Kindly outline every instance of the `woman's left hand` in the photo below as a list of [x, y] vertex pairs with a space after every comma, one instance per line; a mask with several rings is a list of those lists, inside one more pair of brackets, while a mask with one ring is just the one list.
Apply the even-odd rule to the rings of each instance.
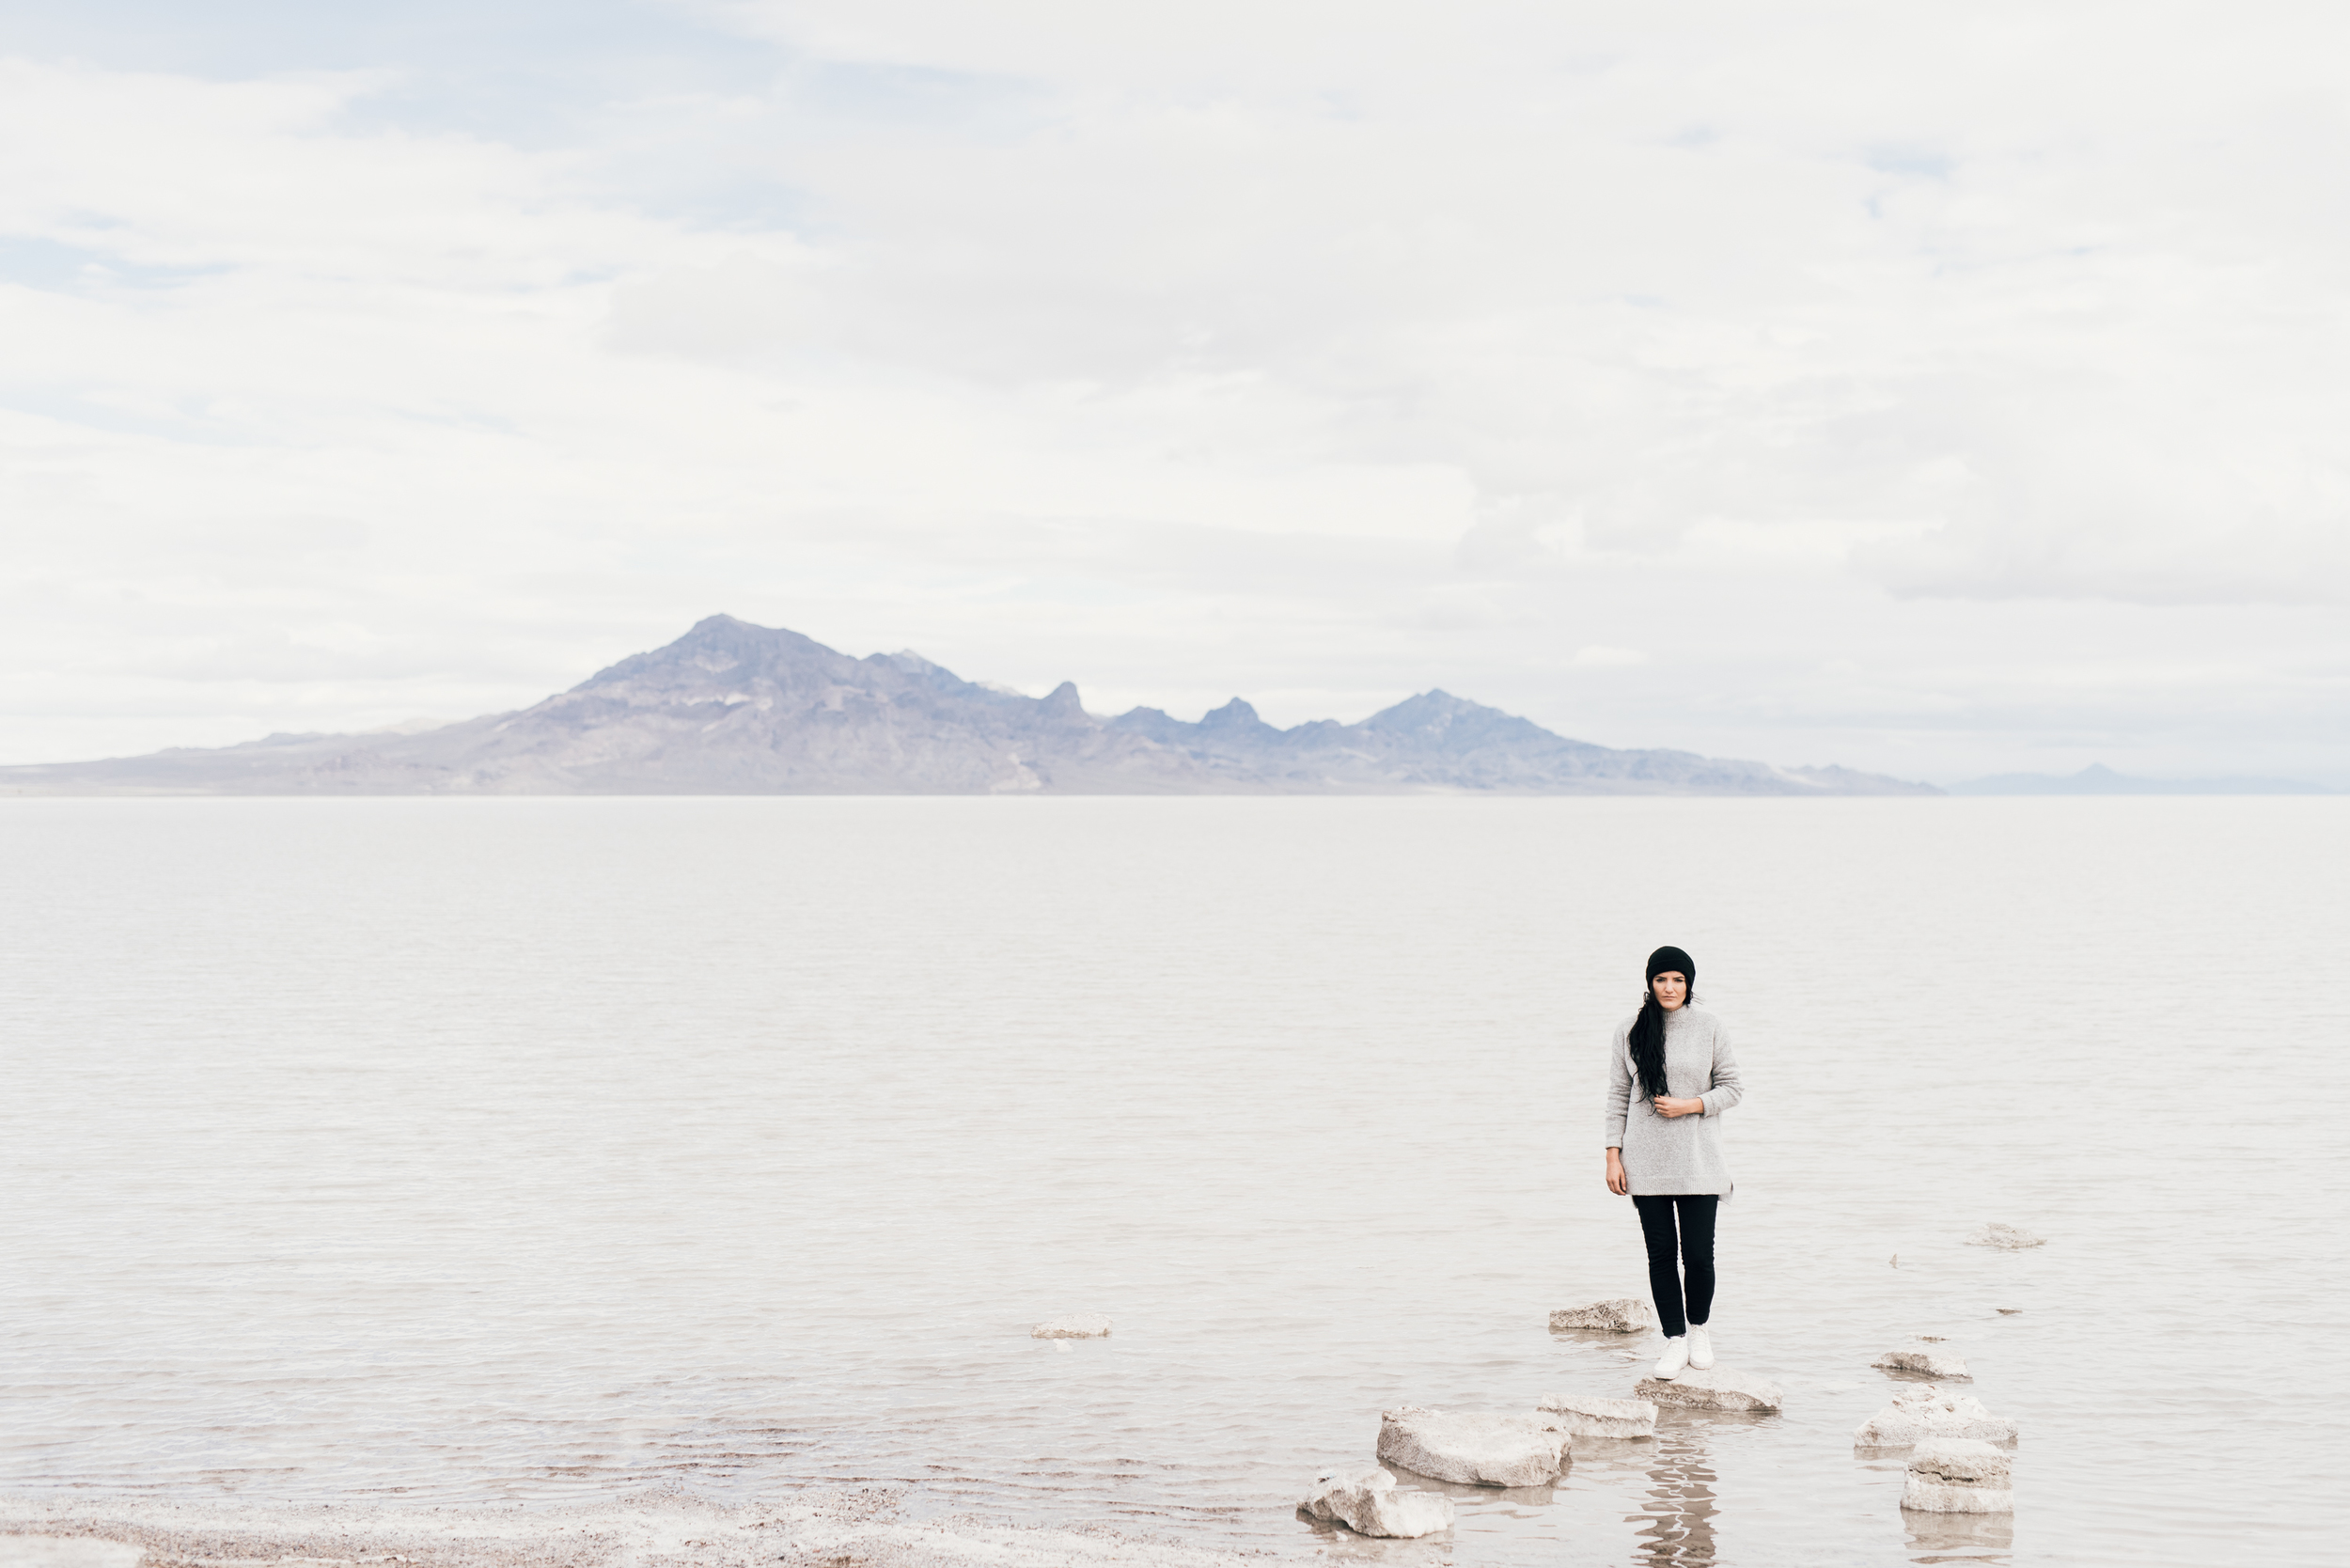
[[1675, 1098], [1668, 1096], [1657, 1096], [1653, 1101], [1653, 1105], [1657, 1113], [1669, 1119], [1693, 1114], [1702, 1114], [1705, 1108], [1703, 1100], [1700, 1098]]

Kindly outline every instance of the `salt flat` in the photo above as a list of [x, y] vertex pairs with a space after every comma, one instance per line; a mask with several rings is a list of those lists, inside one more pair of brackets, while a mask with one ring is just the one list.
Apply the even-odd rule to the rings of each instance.
[[[1361, 1549], [1475, 1563], [2323, 1560], [2342, 1522], [2329, 1457], [2350, 1449], [2350, 1372], [2314, 1355], [2276, 1372], [2280, 1342], [2338, 1318], [2349, 1264], [2317, 1241], [2345, 1152], [2340, 988], [2344, 803], [2301, 800], [665, 799], [22, 800], [0, 802], [0, 1257], [10, 1417], [0, 1428], [0, 1529], [196, 1510], [205, 1519], [333, 1510], [392, 1532], [398, 1510], [612, 1510], [651, 1490], [740, 1522], [868, 1493], [876, 1531], [1106, 1531], [1210, 1553]], [[1551, 1310], [1642, 1288], [1637, 1225], [1599, 1182], [1599, 1056], [1653, 945], [1687, 946], [1751, 1081], [1728, 1142], [1740, 1187], [1722, 1222], [1721, 1364], [1782, 1385], [1778, 1415], [1665, 1412], [1654, 1441], [1584, 1446], [1554, 1488], [1458, 1491], [1452, 1535], [1371, 1549], [1293, 1514], [1317, 1472], [1369, 1466], [1384, 1407], [1531, 1408], [1547, 1392], [1629, 1395], [1636, 1337], [1548, 1330]], [[1854, 1453], [1850, 1435], [1893, 1385], [1870, 1360], [1917, 1333], [1946, 1335], [1987, 1405], [2020, 1423], [2013, 1522], [1904, 1520], [1902, 1456]], [[1036, 1324], [1073, 1313], [1113, 1318], [1107, 1339], [1037, 1341]], [[2045, 1236], [2025, 1251], [1966, 1246], [1990, 1221]]]

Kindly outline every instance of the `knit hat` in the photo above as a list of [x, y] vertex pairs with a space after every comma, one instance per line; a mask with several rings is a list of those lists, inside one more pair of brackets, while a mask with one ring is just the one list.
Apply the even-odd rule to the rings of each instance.
[[1669, 971], [1679, 971], [1690, 986], [1694, 987], [1696, 973], [1694, 962], [1684, 950], [1672, 945], [1658, 948], [1647, 960], [1645, 977], [1651, 983], [1658, 974]]

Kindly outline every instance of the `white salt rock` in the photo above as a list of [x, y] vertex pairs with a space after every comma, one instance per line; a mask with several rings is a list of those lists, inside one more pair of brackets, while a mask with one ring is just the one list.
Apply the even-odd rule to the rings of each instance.
[[1892, 1402], [1855, 1430], [1854, 1444], [1863, 1447], [1898, 1447], [1942, 1440], [2014, 1441], [2018, 1425], [2011, 1419], [1993, 1415], [1974, 1397], [1947, 1395], [1931, 1384], [1897, 1389]]
[[1499, 1487], [1521, 1487], [1546, 1484], [1556, 1480], [1568, 1462], [1566, 1447], [1570, 1435], [1543, 1414], [1527, 1412], [1450, 1412], [1409, 1406], [1385, 1412], [1376, 1450], [1378, 1460], [1426, 1476], [1461, 1484]]
[[1397, 1489], [1396, 1477], [1383, 1468], [1350, 1476], [1328, 1470], [1318, 1477], [1300, 1508], [1314, 1518], [1340, 1523], [1366, 1536], [1417, 1538], [1450, 1528], [1456, 1514], [1451, 1499], [1433, 1494]]
[[1572, 1436], [1624, 1438], [1653, 1437], [1658, 1412], [1656, 1404], [1640, 1399], [1615, 1399], [1580, 1395], [1561, 1396], [1554, 1394], [1544, 1398], [1537, 1412]]
[[1984, 1441], [1948, 1439], [1921, 1444], [1908, 1461], [1901, 1506], [1905, 1509], [1933, 1513], [2006, 1513], [2013, 1512], [2011, 1455]]
[[1972, 1381], [1963, 1359], [1954, 1353], [1939, 1349], [1931, 1337], [1922, 1337], [1909, 1343], [1886, 1352], [1871, 1364], [1879, 1369], [1915, 1372], [1948, 1380]]
[[1108, 1337], [1112, 1329], [1112, 1322], [1108, 1317], [1096, 1314], [1075, 1314], [1046, 1321], [1036, 1325], [1032, 1330], [1032, 1338], [1046, 1340]]
[[1655, 1331], [1659, 1325], [1652, 1303], [1642, 1297], [1610, 1299], [1552, 1311], [1549, 1321], [1550, 1329], [1592, 1329], [1622, 1333]]
[[1766, 1380], [1717, 1368], [1709, 1371], [1684, 1370], [1673, 1381], [1651, 1377], [1639, 1380], [1635, 1391], [1637, 1396], [1660, 1405], [1731, 1410], [1776, 1410], [1781, 1407], [1782, 1396], [1778, 1386]]
[[2019, 1228], [1995, 1222], [1983, 1225], [1966, 1239], [1966, 1245], [2010, 1249], [2023, 1249], [2045, 1245], [2045, 1238]]

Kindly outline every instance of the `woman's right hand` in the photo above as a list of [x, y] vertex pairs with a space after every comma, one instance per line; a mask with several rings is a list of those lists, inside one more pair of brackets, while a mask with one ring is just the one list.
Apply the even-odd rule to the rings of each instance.
[[1620, 1196], [1628, 1195], [1629, 1189], [1628, 1176], [1622, 1163], [1619, 1151], [1613, 1147], [1606, 1151], [1606, 1184], [1611, 1192]]

